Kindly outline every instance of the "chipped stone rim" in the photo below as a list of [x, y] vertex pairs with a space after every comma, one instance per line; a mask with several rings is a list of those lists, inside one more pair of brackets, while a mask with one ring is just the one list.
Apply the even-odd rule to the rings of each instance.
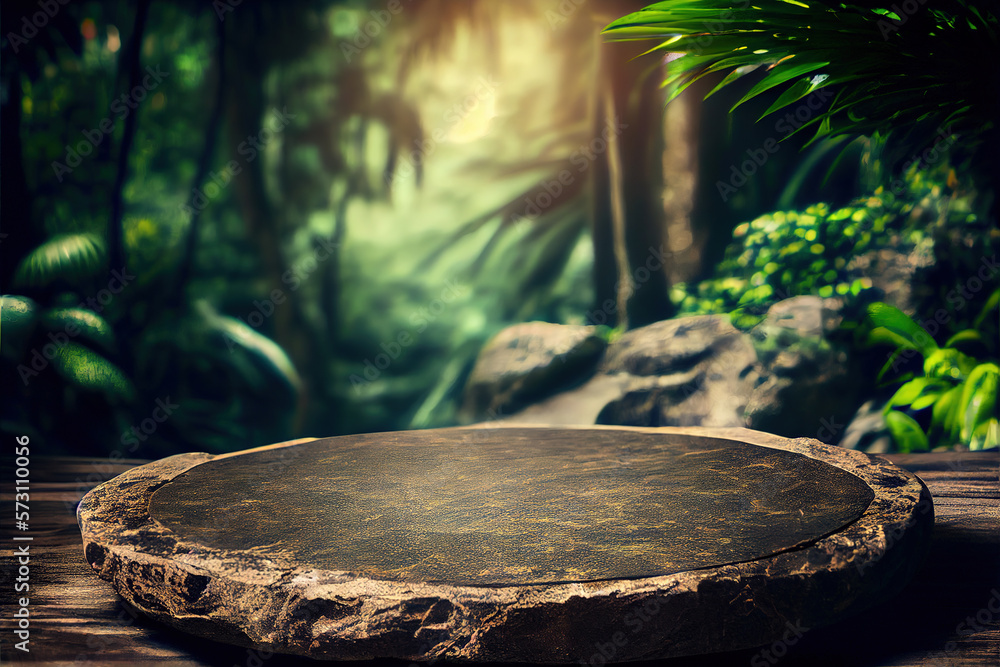
[[934, 517], [930, 492], [919, 478], [879, 457], [827, 445], [810, 438], [789, 439], [743, 428], [592, 426], [546, 426], [505, 422], [458, 427], [439, 431], [507, 428], [607, 430], [717, 438], [784, 450], [824, 462], [857, 476], [871, 488], [875, 497], [859, 519], [833, 534], [761, 559], [645, 578], [505, 586], [477, 586], [389, 581], [302, 566], [289, 557], [257, 554], [252, 550], [222, 551], [182, 539], [149, 515], [149, 501], [155, 490], [193, 467], [214, 460], [314, 441], [308, 438], [214, 456], [203, 453], [179, 454], [135, 468], [96, 487], [81, 500], [77, 513], [88, 563], [131, 605], [156, 620], [200, 636], [265, 650], [326, 659], [399, 659], [573, 663], [594, 657], [597, 643], [610, 641], [588, 627], [588, 618], [610, 629], [634, 629], [610, 661], [662, 658], [739, 649], [775, 641], [794, 623], [807, 629], [835, 622], [894, 594], [911, 578], [926, 550]]

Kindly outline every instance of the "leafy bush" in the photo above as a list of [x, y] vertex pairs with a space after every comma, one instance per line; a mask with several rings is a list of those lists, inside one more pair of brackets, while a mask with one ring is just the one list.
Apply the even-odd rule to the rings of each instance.
[[857, 199], [847, 206], [834, 210], [824, 203], [817, 203], [801, 211], [777, 211], [738, 225], [733, 231], [733, 239], [713, 278], [695, 285], [675, 284], [671, 295], [681, 314], [722, 313], [736, 311], [751, 317], [779, 300], [801, 295], [838, 296], [861, 306], [877, 298], [866, 271], [851, 264], [854, 258], [885, 248], [896, 241], [910, 248], [929, 239], [936, 229], [962, 229], [980, 221], [981, 216], [975, 210], [975, 193], [954, 192], [948, 197], [946, 181], [955, 176], [944, 162], [931, 170], [914, 165], [906, 173], [899, 196], [880, 187], [870, 196]]
[[[90, 233], [58, 235], [27, 254], [16, 270], [14, 288], [25, 294], [0, 296], [3, 342], [0, 352], [0, 378], [13, 394], [0, 409], [0, 424], [5, 432], [27, 433], [45, 442], [49, 452], [98, 455], [114, 451], [124, 455], [151, 457], [188, 449], [223, 452], [285, 439], [291, 434], [300, 392], [300, 379], [283, 351], [275, 343], [237, 319], [218, 314], [207, 302], [181, 303], [173, 307], [161, 302], [145, 309], [136, 306], [152, 302], [143, 291], [151, 288], [149, 278], [129, 276], [113, 291], [96, 289], [108, 281], [107, 255], [103, 239]], [[144, 423], [156, 401], [177, 401], [177, 407], [155, 439], [131, 438], [135, 425]], [[100, 301], [103, 292], [114, 298]]]
[[[996, 357], [996, 341], [984, 340], [977, 330], [967, 329], [952, 335], [940, 348], [928, 332], [899, 310], [887, 304], [875, 303], [868, 308], [868, 318], [873, 327], [867, 336], [870, 344], [887, 343], [896, 347], [879, 374], [879, 379], [899, 366], [906, 357], [922, 356], [923, 362], [920, 374], [906, 373], [894, 380], [905, 382], [885, 405], [885, 420], [900, 451], [926, 450], [935, 444], [948, 446], [958, 443], [968, 446], [972, 451], [1000, 446], [1000, 413], [997, 402], [1000, 373]], [[992, 350], [992, 359], [978, 359], [959, 350], [961, 346], [975, 343]], [[997, 307], [1000, 295], [997, 289], [977, 319], [978, 325]]]
[[734, 241], [716, 272], [722, 277], [700, 283], [693, 293], [684, 293], [685, 285], [677, 285], [674, 295], [683, 313], [722, 312], [748, 307], [764, 307], [781, 299], [804, 294], [816, 294], [826, 297], [836, 294], [857, 296], [872, 286], [869, 278], [853, 278], [848, 271], [848, 260], [871, 249], [873, 235], [884, 232], [894, 216], [880, 207], [847, 207], [831, 212], [825, 204], [816, 204], [803, 211], [775, 212], [740, 225], [734, 231]]

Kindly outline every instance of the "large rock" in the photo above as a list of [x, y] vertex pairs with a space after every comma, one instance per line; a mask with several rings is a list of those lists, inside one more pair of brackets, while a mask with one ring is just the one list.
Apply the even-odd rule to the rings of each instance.
[[[507, 391], [490, 400], [489, 386], [537, 387], [528, 373], [544, 376], [543, 370], [522, 361], [519, 353], [507, 352], [514, 361], [513, 367], [504, 367], [504, 342], [523, 338], [519, 326], [502, 332], [484, 350], [467, 387], [466, 403], [471, 409], [465, 414], [473, 419], [488, 420], [508, 419], [525, 423], [570, 425], [613, 424], [644, 426], [743, 426], [743, 412], [754, 386], [758, 382], [756, 354], [749, 338], [734, 328], [725, 316], [698, 316], [660, 322], [628, 332], [612, 343], [584, 383], [542, 399], [516, 413], [502, 408], [513, 404]], [[551, 375], [565, 362], [553, 359]], [[533, 362], [542, 363], [546, 356], [534, 353]], [[552, 341], [548, 345], [534, 344], [538, 349], [553, 349]], [[560, 325], [548, 325], [548, 332], [558, 332]], [[501, 406], [500, 410], [483, 409], [486, 405]], [[565, 327], [573, 335], [577, 327]]]
[[252, 653], [281, 653], [338, 661], [388, 659], [433, 663], [604, 664], [603, 655], [621, 663], [778, 645], [791, 627], [810, 628], [833, 624], [893, 597], [920, 567], [934, 521], [930, 493], [917, 477], [882, 460], [807, 439], [790, 440], [744, 429], [651, 429], [591, 427], [571, 429], [439, 429], [308, 439], [219, 456], [197, 453], [175, 455], [131, 470], [95, 488], [82, 499], [77, 513], [86, 561], [134, 611], [192, 635], [252, 648]]
[[[748, 335], [732, 327], [727, 316], [716, 315], [676, 318], [629, 331], [609, 345], [598, 363], [594, 364], [594, 350], [585, 343], [595, 335], [586, 328], [534, 323], [512, 327], [500, 334], [484, 349], [467, 387], [465, 419], [557, 425], [614, 424], [640, 426], [746, 426], [788, 436], [808, 436], [836, 443], [860, 401], [858, 371], [835, 341], [841, 318], [839, 300], [797, 296], [774, 305], [763, 322]], [[566, 371], [564, 357], [575, 360]], [[566, 377], [576, 384], [567, 388]]]
[[663, 321], [628, 332], [610, 346], [598, 373], [619, 376], [624, 380], [621, 396], [609, 402], [597, 416], [597, 423], [645, 426], [742, 426], [744, 411], [758, 377], [756, 355], [749, 338], [734, 328], [725, 316], [708, 315]]
[[886, 423], [882, 409], [886, 399], [881, 400], [869, 400], [860, 407], [846, 428], [844, 435], [839, 444], [845, 448], [861, 450], [873, 454], [880, 454], [892, 451], [893, 446], [891, 434]]
[[935, 263], [935, 248], [932, 239], [926, 238], [916, 245], [904, 241], [898, 233], [892, 233], [887, 241], [885, 247], [874, 249], [852, 258], [847, 265], [847, 272], [853, 278], [869, 278], [880, 299], [898, 308], [911, 316], [915, 314], [926, 297], [921, 288], [923, 282], [920, 275]]
[[[949, 312], [956, 329], [971, 325], [971, 320], [986, 301], [990, 288], [973, 295], [967, 309], [963, 300], [956, 303], [955, 289], [973, 278], [982, 279], [980, 272], [991, 271], [1000, 250], [1000, 232], [988, 218], [971, 216], [964, 223], [957, 225], [928, 224], [924, 235], [916, 240], [906, 240], [896, 233], [891, 233], [882, 247], [850, 259], [846, 268], [850, 278], [870, 278], [880, 300], [895, 306], [907, 314], [921, 319], [933, 315], [942, 308]], [[967, 289], [963, 295], [970, 296]]]
[[495, 335], [482, 350], [467, 382], [462, 413], [470, 421], [512, 414], [532, 403], [569, 387], [590, 376], [606, 345], [606, 341], [597, 327], [561, 325], [543, 322], [531, 322], [511, 326]]
[[799, 296], [776, 303], [768, 312], [763, 322], [752, 331], [764, 381], [754, 391], [746, 410], [746, 425], [751, 428], [788, 436], [810, 436], [831, 444], [838, 441], [862, 398], [861, 391], [864, 385], [859, 369], [849, 356], [847, 350], [837, 345], [835, 339], [842, 320], [840, 300], [811, 296]]

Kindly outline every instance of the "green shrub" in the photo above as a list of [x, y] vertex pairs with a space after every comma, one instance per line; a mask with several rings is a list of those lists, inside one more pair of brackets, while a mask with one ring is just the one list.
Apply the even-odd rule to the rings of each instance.
[[694, 285], [678, 283], [673, 287], [671, 296], [681, 314], [701, 314], [740, 311], [750, 315], [761, 312], [777, 301], [799, 295], [840, 296], [851, 302], [864, 305], [876, 298], [870, 278], [851, 264], [853, 259], [896, 243], [911, 248], [927, 239], [937, 227], [958, 228], [979, 220], [973, 209], [973, 195], [945, 195], [949, 173], [948, 165], [942, 164], [931, 170], [912, 168], [906, 173], [904, 190], [897, 196], [881, 187], [870, 196], [857, 199], [847, 206], [834, 210], [824, 203], [817, 203], [801, 211], [776, 211], [738, 225], [733, 232], [733, 239], [713, 278]]
[[[930, 334], [898, 309], [883, 303], [873, 303], [868, 310], [868, 320], [873, 327], [868, 334], [869, 344], [888, 343], [896, 348], [879, 373], [879, 379], [901, 366], [905, 357], [923, 357], [923, 364], [920, 373], [909, 372], [895, 378], [894, 382], [905, 381], [884, 406], [886, 423], [900, 451], [926, 450], [936, 445], [949, 446], [960, 443], [972, 450], [987, 449], [1000, 445], [1000, 414], [997, 403], [1000, 372], [996, 359], [979, 359], [958, 349], [964, 344], [979, 343], [989, 349], [991, 342], [996, 357], [995, 341], [985, 341], [976, 329], [963, 330], [950, 337], [944, 345], [939, 347]], [[993, 294], [977, 320], [981, 323], [1000, 301], [1000, 289]]]

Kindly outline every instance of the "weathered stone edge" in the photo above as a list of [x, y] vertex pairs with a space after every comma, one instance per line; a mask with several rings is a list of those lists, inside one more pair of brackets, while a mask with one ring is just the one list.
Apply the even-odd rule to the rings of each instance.
[[[615, 645], [615, 660], [640, 660], [737, 649], [772, 641], [786, 631], [788, 622], [806, 629], [834, 622], [895, 593], [916, 570], [934, 521], [930, 494], [920, 479], [880, 458], [802, 438], [792, 440], [742, 428], [579, 427], [734, 439], [794, 452], [835, 465], [863, 479], [876, 496], [859, 521], [811, 545], [754, 561], [642, 579], [510, 587], [482, 587], [378, 581], [339, 572], [300, 568], [289, 558], [263, 556], [249, 552], [221, 552], [180, 539], [147, 514], [152, 492], [187, 469], [216, 458], [207, 454], [182, 454], [138, 467], [95, 488], [82, 501], [77, 512], [88, 562], [132, 605], [157, 620], [197, 635], [268, 650], [331, 659], [394, 657], [410, 660], [448, 659], [487, 661], [575, 662], [592, 658], [597, 646], [624, 636], [624, 646]], [[274, 448], [299, 444], [302, 440], [268, 446]], [[502, 427], [548, 428], [506, 423]]]

